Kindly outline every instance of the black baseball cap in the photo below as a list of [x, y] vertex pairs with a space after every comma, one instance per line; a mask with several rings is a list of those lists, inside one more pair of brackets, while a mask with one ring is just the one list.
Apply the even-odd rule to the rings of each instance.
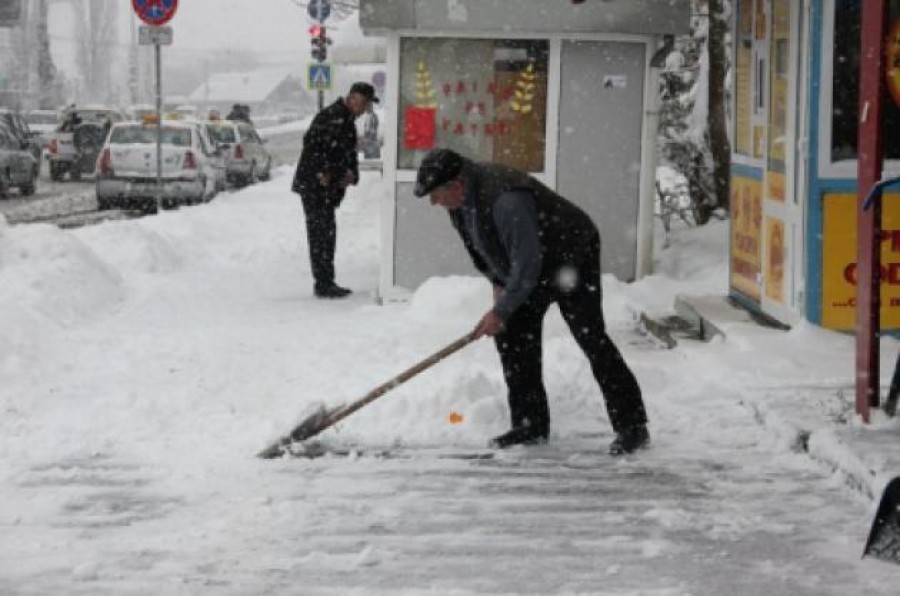
[[448, 149], [433, 149], [423, 159], [419, 167], [415, 186], [413, 192], [416, 197], [422, 197], [428, 194], [434, 189], [456, 178], [462, 169], [464, 160], [458, 153]]
[[375, 89], [371, 84], [364, 82], [355, 82], [351, 87], [349, 93], [357, 93], [366, 98], [370, 102], [379, 103], [379, 99], [375, 94]]

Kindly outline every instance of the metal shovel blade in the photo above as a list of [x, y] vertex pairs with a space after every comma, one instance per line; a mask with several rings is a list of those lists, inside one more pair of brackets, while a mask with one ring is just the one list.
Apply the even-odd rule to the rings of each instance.
[[292, 444], [301, 442], [318, 434], [332, 424], [333, 417], [346, 407], [342, 405], [328, 409], [322, 406], [302, 421], [287, 435], [281, 437], [256, 455], [260, 458], [267, 459], [278, 458], [290, 453], [290, 448]]
[[885, 489], [874, 520], [867, 543], [864, 550], [863, 556], [870, 556], [886, 562], [900, 564], [900, 475], [889, 482]]

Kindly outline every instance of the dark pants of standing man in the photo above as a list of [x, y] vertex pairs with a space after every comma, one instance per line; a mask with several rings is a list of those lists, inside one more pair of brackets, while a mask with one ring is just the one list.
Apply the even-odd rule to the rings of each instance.
[[309, 197], [303, 195], [302, 200], [305, 214], [308, 244], [312, 275], [317, 289], [321, 289], [333, 286], [335, 277], [334, 262], [336, 243], [336, 225], [335, 208], [326, 197], [314, 195]]
[[549, 430], [549, 412], [542, 374], [542, 323], [549, 306], [556, 301], [563, 317], [577, 342], [587, 357], [605, 400], [609, 418], [614, 431], [618, 433], [627, 428], [646, 423], [646, 415], [638, 383], [619, 351], [606, 332], [602, 309], [600, 262], [600, 242], [599, 235], [569, 260], [578, 273], [578, 285], [570, 291], [562, 291], [556, 284], [556, 280], [542, 280], [532, 294], [507, 320], [503, 331], [494, 338], [501, 360], [508, 389], [508, 397], [512, 427], [528, 426], [545, 436]]

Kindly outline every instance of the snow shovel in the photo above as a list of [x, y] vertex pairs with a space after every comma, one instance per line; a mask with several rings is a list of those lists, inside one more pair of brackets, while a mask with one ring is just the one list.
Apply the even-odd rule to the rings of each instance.
[[293, 443], [304, 441], [318, 434], [337, 423], [428, 368], [471, 343], [475, 340], [475, 332], [473, 331], [458, 339], [372, 390], [354, 402], [328, 409], [323, 407], [302, 421], [288, 434], [280, 438], [256, 455], [261, 458], [272, 459], [290, 453], [290, 447]]
[[889, 482], [883, 493], [863, 555], [864, 557], [869, 555], [883, 561], [900, 564], [900, 475]]

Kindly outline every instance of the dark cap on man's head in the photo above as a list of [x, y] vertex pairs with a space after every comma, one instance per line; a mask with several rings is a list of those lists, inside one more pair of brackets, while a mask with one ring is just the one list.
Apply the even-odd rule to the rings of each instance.
[[349, 93], [356, 93], [366, 98], [369, 102], [379, 103], [379, 99], [375, 94], [375, 89], [371, 84], [364, 82], [355, 82], [351, 87]]
[[413, 192], [416, 197], [422, 197], [428, 194], [434, 189], [457, 178], [463, 166], [463, 158], [457, 153], [448, 149], [433, 149], [423, 159], [419, 167], [415, 186]]

